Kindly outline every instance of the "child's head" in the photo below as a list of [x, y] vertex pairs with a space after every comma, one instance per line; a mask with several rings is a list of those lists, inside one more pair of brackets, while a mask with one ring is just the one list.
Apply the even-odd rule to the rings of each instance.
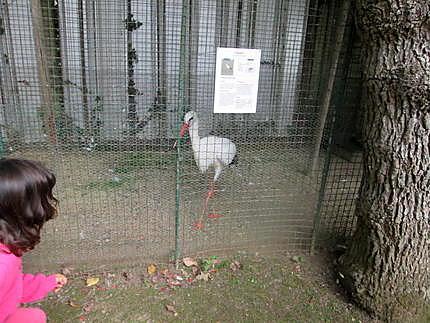
[[15, 255], [20, 256], [25, 252], [34, 248], [40, 241], [40, 232], [42, 227], [45, 222], [55, 217], [57, 212], [56, 207], [57, 201], [53, 195], [52, 191], [56, 181], [54, 174], [38, 163], [33, 161], [20, 159], [0, 159], [0, 242], [7, 246]]

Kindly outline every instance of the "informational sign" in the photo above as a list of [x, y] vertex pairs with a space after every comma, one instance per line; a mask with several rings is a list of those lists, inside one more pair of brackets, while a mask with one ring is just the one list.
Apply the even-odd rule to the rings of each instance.
[[217, 48], [215, 88], [214, 101], [214, 113], [256, 113], [258, 88], [261, 54], [261, 50], [257, 49], [233, 48]]

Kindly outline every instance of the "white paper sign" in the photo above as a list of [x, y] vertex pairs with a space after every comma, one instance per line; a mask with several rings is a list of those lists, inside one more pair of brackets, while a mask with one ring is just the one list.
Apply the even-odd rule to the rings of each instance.
[[257, 100], [261, 53], [261, 50], [257, 49], [233, 48], [217, 48], [215, 88], [214, 101], [214, 113], [256, 113]]

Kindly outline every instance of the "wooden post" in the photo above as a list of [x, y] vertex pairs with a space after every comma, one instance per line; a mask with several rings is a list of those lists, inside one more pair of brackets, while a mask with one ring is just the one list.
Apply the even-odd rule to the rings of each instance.
[[32, 21], [37, 65], [41, 96], [42, 101], [41, 104], [41, 110], [43, 117], [43, 122], [44, 126], [47, 130], [49, 139], [52, 144], [57, 144], [57, 134], [55, 122], [55, 113], [53, 105], [55, 101], [53, 89], [51, 88], [49, 64], [48, 62], [49, 56], [49, 51], [43, 38], [43, 18], [40, 0], [32, 0], [31, 5]]

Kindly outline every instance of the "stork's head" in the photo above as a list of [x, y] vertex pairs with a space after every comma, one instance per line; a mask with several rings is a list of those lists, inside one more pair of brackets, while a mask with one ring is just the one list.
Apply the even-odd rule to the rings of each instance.
[[192, 111], [190, 111], [186, 113], [184, 117], [184, 123], [187, 123], [190, 127], [191, 125], [192, 120], [196, 118], [197, 116], [196, 112]]
[[197, 115], [194, 111], [190, 111], [186, 113], [184, 117], [184, 122], [180, 130], [180, 136], [183, 137], [188, 130], [192, 124], [193, 120], [197, 117]]

